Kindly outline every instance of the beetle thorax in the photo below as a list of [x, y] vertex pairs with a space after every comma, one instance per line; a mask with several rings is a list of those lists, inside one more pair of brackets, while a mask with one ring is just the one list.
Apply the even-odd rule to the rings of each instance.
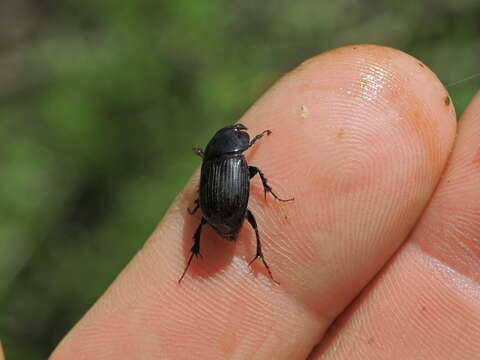
[[249, 147], [249, 143], [250, 139], [248, 133], [239, 129], [231, 127], [227, 127], [222, 129], [216, 133], [207, 146], [205, 152], [204, 160], [206, 160], [226, 154], [231, 153], [240, 153], [244, 151]]

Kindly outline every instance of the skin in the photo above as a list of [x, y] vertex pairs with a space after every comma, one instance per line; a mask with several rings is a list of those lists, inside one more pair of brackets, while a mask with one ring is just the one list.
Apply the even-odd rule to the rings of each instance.
[[475, 97], [456, 129], [456, 116], [448, 94], [436, 76], [423, 63], [395, 49], [367, 45], [339, 48], [312, 58], [278, 81], [239, 121], [248, 126], [252, 136], [268, 128], [274, 132], [246, 153], [248, 163], [263, 169], [273, 189], [282, 197], [295, 197], [295, 202], [281, 203], [270, 197], [265, 201], [260, 180], [252, 180], [249, 208], [255, 214], [262, 238], [264, 254], [279, 285], [271, 281], [260, 262], [247, 266], [255, 251], [254, 233], [245, 224], [236, 244], [223, 240], [206, 225], [201, 247], [202, 259], [195, 259], [180, 286], [177, 281], [184, 268], [199, 216], [191, 217], [186, 210], [196, 198], [198, 171], [184, 188], [147, 242], [94, 306], [60, 343], [50, 359], [433, 359], [470, 359], [480, 352], [480, 150], [480, 94]]

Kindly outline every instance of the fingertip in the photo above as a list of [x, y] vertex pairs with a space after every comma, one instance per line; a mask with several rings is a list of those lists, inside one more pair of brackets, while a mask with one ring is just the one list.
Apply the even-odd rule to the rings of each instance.
[[480, 139], [480, 92], [477, 92], [463, 114], [459, 122], [459, 129], [455, 147], [446, 170], [433, 198], [413, 235], [414, 240], [421, 250], [450, 267], [480, 283], [480, 248], [477, 240], [480, 234], [480, 225], [477, 220], [480, 213], [480, 149], [479, 145]]
[[275, 134], [272, 139], [258, 147], [254, 154], [247, 154], [247, 159], [264, 171], [276, 193], [294, 195], [296, 202], [282, 205], [278, 202], [267, 206], [256, 202], [256, 190], [252, 191], [252, 205], [266, 234], [266, 247], [273, 264], [280, 268], [280, 282], [292, 293], [318, 308], [318, 299], [327, 287], [336, 287], [329, 281], [350, 282], [350, 290], [340, 290], [346, 301], [388, 258], [404, 239], [423, 210], [439, 179], [453, 145], [456, 123], [453, 106], [445, 106], [446, 90], [436, 76], [417, 59], [399, 50], [375, 45], [352, 45], [329, 51], [306, 61], [279, 81], [247, 112], [242, 120], [254, 132], [271, 127]]

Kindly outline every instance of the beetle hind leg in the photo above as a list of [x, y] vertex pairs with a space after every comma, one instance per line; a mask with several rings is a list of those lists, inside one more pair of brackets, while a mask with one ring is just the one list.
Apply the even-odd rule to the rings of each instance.
[[190, 256], [184, 271], [179, 280], [178, 279], [178, 283], [180, 283], [187, 272], [188, 269], [194, 256], [198, 258], [200, 256], [201, 258], [200, 249], [200, 238], [202, 227], [207, 223], [206, 218], [202, 217], [201, 221], [195, 232], [194, 236], [193, 237], [194, 243], [191, 249], [190, 250]]
[[249, 266], [259, 258], [261, 259], [269, 275], [274, 282], [279, 285], [279, 283], [274, 279], [269, 266], [266, 261], [263, 254], [258, 228], [256, 221], [253, 215], [250, 210], [247, 209], [246, 216], [246, 218], [254, 230], [255, 231], [257, 247], [256, 250], [256, 254], [254, 258], [249, 262]]
[[267, 193], [271, 193], [273, 197], [279, 201], [286, 202], [295, 200], [293, 199], [295, 198], [286, 199], [280, 198], [277, 194], [273, 192], [272, 188], [269, 186], [266, 178], [263, 172], [258, 168], [253, 166], [249, 166], [250, 178], [254, 177], [257, 173], [258, 173], [261, 179], [264, 190], [265, 197], [266, 199]]

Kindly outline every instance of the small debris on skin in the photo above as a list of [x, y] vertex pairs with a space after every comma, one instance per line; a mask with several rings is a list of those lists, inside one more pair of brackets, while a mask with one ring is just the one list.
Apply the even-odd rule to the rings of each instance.
[[300, 109], [301, 117], [303, 118], [307, 118], [309, 115], [309, 111], [307, 107], [305, 106], [307, 105], [301, 105]]

